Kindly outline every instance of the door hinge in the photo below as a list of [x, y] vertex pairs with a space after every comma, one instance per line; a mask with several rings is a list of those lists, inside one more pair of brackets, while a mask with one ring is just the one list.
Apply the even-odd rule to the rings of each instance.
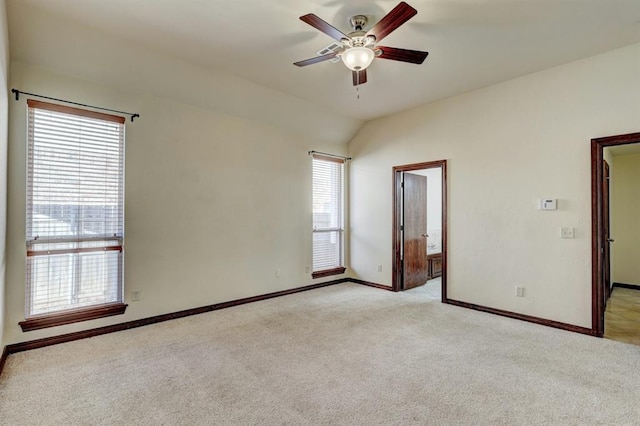
[[401, 188], [404, 188], [404, 182], [401, 183]]
[[400, 227], [400, 231], [404, 231], [404, 227], [402, 224]]

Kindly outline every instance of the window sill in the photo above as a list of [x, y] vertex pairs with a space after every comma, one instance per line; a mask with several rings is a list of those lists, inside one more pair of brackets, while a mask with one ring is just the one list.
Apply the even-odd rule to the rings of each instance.
[[68, 312], [44, 315], [28, 319], [19, 323], [23, 332], [58, 326], [68, 324], [122, 314], [124, 313], [128, 305], [121, 303], [104, 305]]
[[312, 278], [315, 279], [330, 276], [337, 275], [345, 273], [346, 269], [345, 267], [337, 267], [339, 268], [335, 268], [326, 270], [312, 272]]

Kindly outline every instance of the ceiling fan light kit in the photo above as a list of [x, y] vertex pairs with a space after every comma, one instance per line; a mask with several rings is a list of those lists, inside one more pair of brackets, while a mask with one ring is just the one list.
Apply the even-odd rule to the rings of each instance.
[[340, 42], [344, 47], [327, 54], [294, 63], [294, 65], [301, 67], [329, 60], [340, 58], [346, 67], [352, 71], [353, 82], [354, 86], [366, 83], [367, 79], [366, 70], [376, 57], [391, 60], [418, 64], [422, 64], [427, 56], [428, 52], [380, 46], [376, 46], [377, 43], [412, 17], [417, 14], [416, 10], [405, 2], [401, 2], [370, 29], [366, 33], [364, 29], [369, 21], [365, 15], [358, 15], [351, 17], [350, 21], [353, 31], [347, 35], [312, 13], [300, 17], [301, 20]]
[[346, 67], [353, 71], [361, 71], [366, 69], [372, 62], [375, 56], [374, 52], [370, 48], [364, 47], [359, 47], [357, 46], [349, 48], [342, 53], [341, 58]]

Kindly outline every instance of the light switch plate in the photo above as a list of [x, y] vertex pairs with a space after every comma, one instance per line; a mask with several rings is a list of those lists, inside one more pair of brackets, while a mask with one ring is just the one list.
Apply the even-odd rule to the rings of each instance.
[[575, 238], [575, 229], [572, 227], [562, 227], [561, 230], [561, 238], [566, 239], [571, 239]]

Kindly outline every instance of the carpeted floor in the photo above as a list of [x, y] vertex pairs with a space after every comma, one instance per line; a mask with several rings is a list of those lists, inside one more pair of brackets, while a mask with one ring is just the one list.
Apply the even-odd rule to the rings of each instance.
[[334, 286], [10, 356], [0, 380], [0, 424], [9, 425], [125, 424], [130, 425], [191, 424], [500, 424], [640, 424], [640, 347], [568, 332], [447, 305], [427, 297], [422, 290], [395, 293], [353, 284]]

